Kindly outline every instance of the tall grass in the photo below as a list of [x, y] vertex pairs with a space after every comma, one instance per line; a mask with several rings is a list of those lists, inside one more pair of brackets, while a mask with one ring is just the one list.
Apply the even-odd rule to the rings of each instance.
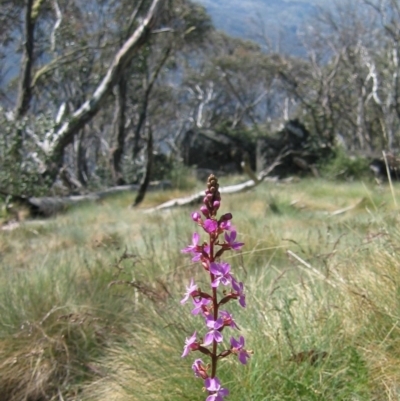
[[[4, 399], [11, 400], [176, 400], [199, 401], [207, 398], [201, 390], [202, 381], [193, 378], [190, 359], [180, 359], [184, 338], [203, 326], [198, 319], [190, 316], [190, 306], [182, 307], [178, 302], [191, 276], [196, 276], [200, 284], [204, 277], [199, 267], [189, 262], [179, 251], [190, 241], [194, 227], [189, 216], [191, 209], [174, 210], [154, 215], [147, 215], [127, 207], [132, 201], [126, 195], [97, 205], [87, 205], [49, 221], [26, 222], [16, 230], [0, 234], [0, 386]], [[231, 393], [228, 400], [398, 400], [400, 393], [400, 337], [399, 316], [400, 272], [398, 214], [389, 188], [367, 187], [361, 183], [343, 184], [306, 180], [289, 184], [263, 184], [251, 192], [223, 197], [222, 211], [232, 211], [240, 239], [247, 243], [242, 252], [234, 254], [230, 260], [235, 275], [246, 283], [247, 309], [233, 308], [235, 318], [254, 353], [244, 370], [234, 358], [221, 360], [221, 379]], [[147, 205], [153, 205], [155, 200], [149, 197]]]

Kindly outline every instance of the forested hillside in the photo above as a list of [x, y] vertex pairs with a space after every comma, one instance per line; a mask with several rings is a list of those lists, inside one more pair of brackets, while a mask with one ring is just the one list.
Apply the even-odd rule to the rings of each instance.
[[[204, 5], [206, 9], [210, 14], [217, 29], [223, 30], [230, 35], [256, 41], [265, 49], [276, 51], [277, 50], [283, 51], [297, 56], [304, 55], [304, 50], [298, 37], [297, 34], [303, 27], [316, 13], [318, 7], [310, 1], [260, 0], [237, 1], [217, 0], [219, 1], [205, 0], [199, 0], [200, 4]], [[319, 1], [319, 6], [323, 6], [324, 1]]]
[[[385, 0], [376, 5], [368, 0], [353, 1], [318, 11], [314, 3], [277, 0], [257, 4], [265, 9], [269, 19], [284, 19], [303, 48], [302, 56], [280, 52], [270, 31], [261, 31], [265, 45], [233, 37], [216, 29], [205, 7], [187, 0], [119, 1], [4, 0], [0, 7], [0, 54], [3, 60], [1, 99], [0, 190], [2, 196], [26, 198], [33, 195], [79, 193], [120, 184], [142, 183], [145, 188], [151, 180], [166, 178], [176, 166], [196, 164], [183, 151], [192, 152], [191, 140], [200, 133], [211, 141], [221, 141], [230, 149], [225, 168], [248, 156], [253, 167], [258, 142], [274, 135], [277, 152], [288, 154], [280, 129], [285, 122], [295, 121], [307, 130], [300, 160], [291, 147], [292, 161], [306, 170], [316, 172], [322, 159], [328, 160], [326, 148], [334, 158], [338, 147], [354, 154], [380, 154], [382, 150], [393, 151], [398, 148], [400, 108], [398, 65], [400, 46], [400, 9], [398, 0]], [[245, 17], [244, 8], [253, 6], [248, 2], [229, 2], [231, 12], [225, 20], [237, 26], [235, 14]], [[9, 61], [19, 60], [19, 75], [7, 81]], [[213, 12], [224, 12], [224, 2], [204, 3]], [[323, 158], [314, 153], [323, 148]], [[304, 152], [314, 155], [308, 159], [303, 157]]]

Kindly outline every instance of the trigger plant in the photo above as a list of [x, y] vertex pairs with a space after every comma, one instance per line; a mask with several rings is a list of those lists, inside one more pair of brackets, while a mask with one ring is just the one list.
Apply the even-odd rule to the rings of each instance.
[[232, 272], [230, 264], [222, 260], [224, 253], [230, 250], [240, 250], [244, 244], [236, 240], [237, 233], [231, 222], [233, 214], [227, 213], [217, 218], [217, 214], [221, 203], [218, 180], [214, 175], [210, 175], [207, 184], [207, 188], [200, 211], [192, 213], [191, 217], [193, 221], [199, 225], [205, 233], [206, 240], [202, 241], [199, 233], [194, 233], [192, 237], [192, 243], [181, 251], [192, 254], [192, 261], [198, 262], [209, 276], [209, 288], [202, 289], [191, 279], [181, 303], [185, 303], [191, 299], [193, 304], [192, 315], [199, 315], [203, 318], [205, 326], [205, 333], [202, 337], [195, 331], [191, 337], [186, 338], [182, 357], [186, 357], [190, 353], [194, 351], [200, 352], [209, 358], [209, 362], [205, 363], [202, 359], [196, 359], [192, 366], [194, 375], [204, 381], [204, 386], [208, 394], [206, 401], [223, 401], [230, 391], [223, 387], [217, 375], [218, 361], [231, 355], [236, 355], [240, 363], [246, 364], [251, 352], [245, 349], [245, 340], [243, 336], [236, 337], [230, 336], [229, 346], [224, 346], [224, 336], [226, 330], [239, 330], [233, 316], [227, 311], [220, 308], [236, 299], [243, 308], [246, 304], [243, 283], [237, 281]]

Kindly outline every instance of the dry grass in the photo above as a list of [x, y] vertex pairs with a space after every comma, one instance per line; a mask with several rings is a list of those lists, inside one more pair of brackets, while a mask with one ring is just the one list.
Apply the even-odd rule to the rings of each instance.
[[[147, 215], [129, 208], [130, 198], [126, 195], [95, 205], [87, 205], [45, 222], [25, 222], [15, 231], [0, 233], [0, 384], [3, 399], [32, 401], [53, 400], [129, 401], [136, 400], [204, 400], [200, 381], [194, 379], [190, 369], [191, 361], [179, 359], [184, 338], [192, 334], [194, 329], [202, 330], [202, 322], [190, 315], [190, 306], [182, 308], [178, 301], [191, 276], [196, 276], [200, 283], [205, 280], [202, 271], [178, 251], [190, 240], [194, 226], [189, 217], [190, 209]], [[250, 399], [255, 401], [299, 399], [310, 400], [398, 400], [400, 392], [400, 278], [399, 217], [389, 188], [366, 187], [360, 183], [334, 185], [323, 181], [303, 181], [289, 184], [264, 184], [249, 193], [226, 196], [223, 200], [223, 211], [232, 211], [240, 237], [247, 243], [242, 253], [229, 255], [236, 276], [246, 282], [248, 306], [246, 310], [232, 309], [248, 344], [255, 352], [249, 365], [243, 369], [234, 359], [222, 361], [220, 376], [231, 391], [231, 401]], [[151, 194], [143, 207], [152, 206], [172, 193]], [[353, 205], [365, 198], [357, 207], [337, 215], [331, 213]], [[314, 362], [306, 355], [319, 355]]]

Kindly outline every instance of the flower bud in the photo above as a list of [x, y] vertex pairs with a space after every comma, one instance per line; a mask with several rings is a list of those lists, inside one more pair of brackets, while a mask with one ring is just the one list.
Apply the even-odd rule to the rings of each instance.
[[220, 206], [220, 202], [218, 201], [214, 201], [213, 204], [213, 208], [216, 210], [218, 210]]
[[207, 185], [209, 189], [212, 185], [212, 187], [216, 187], [218, 185], [218, 181], [216, 177], [215, 176], [211, 174], [208, 179], [208, 181]]
[[222, 215], [220, 219], [222, 221], [226, 221], [231, 220], [233, 216], [232, 215], [231, 213], [227, 213], [223, 215]]
[[196, 212], [193, 212], [191, 215], [192, 219], [195, 222], [199, 222], [197, 221], [201, 220], [201, 216], [200, 213]]
[[207, 217], [209, 216], [209, 211], [207, 207], [205, 206], [201, 206], [200, 210], [206, 218]]

